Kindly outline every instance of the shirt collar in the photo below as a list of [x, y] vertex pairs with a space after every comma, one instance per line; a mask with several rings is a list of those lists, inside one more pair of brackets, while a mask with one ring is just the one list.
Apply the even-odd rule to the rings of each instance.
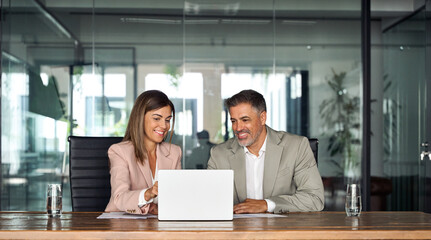
[[[265, 140], [260, 150], [259, 151], [259, 156], [261, 156], [264, 151], [265, 153], [266, 149], [266, 145], [268, 134], [267, 134], [265, 138]], [[252, 154], [248, 149], [248, 148], [244, 146], [243, 148], [245, 153], [248, 154], [246, 153]]]

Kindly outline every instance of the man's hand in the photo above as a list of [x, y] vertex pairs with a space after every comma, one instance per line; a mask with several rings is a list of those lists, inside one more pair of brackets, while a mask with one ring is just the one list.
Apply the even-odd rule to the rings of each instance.
[[149, 214], [158, 215], [158, 205], [153, 203], [150, 203]]
[[155, 198], [158, 194], [158, 181], [156, 181], [152, 187], [148, 189], [147, 190], [144, 195], [145, 200], [148, 201], [153, 198]]
[[247, 199], [245, 201], [236, 205], [235, 205], [233, 209], [235, 214], [246, 213], [262, 213], [267, 211], [268, 207], [267, 208], [267, 203], [265, 200]]

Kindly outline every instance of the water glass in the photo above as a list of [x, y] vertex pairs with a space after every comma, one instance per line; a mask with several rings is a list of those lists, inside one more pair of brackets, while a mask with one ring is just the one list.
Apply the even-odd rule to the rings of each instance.
[[62, 213], [62, 189], [60, 184], [48, 184], [47, 189], [47, 203], [46, 207], [48, 216], [51, 217], [60, 217]]
[[361, 210], [362, 210], [361, 197], [360, 185], [358, 184], [349, 184], [347, 185], [346, 194], [345, 209], [347, 216], [351, 216], [356, 217], [360, 216]]

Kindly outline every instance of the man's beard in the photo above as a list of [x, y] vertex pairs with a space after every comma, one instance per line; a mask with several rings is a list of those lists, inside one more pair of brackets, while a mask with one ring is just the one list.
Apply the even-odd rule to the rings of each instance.
[[[247, 147], [253, 144], [257, 139], [260, 135], [262, 131], [262, 128], [253, 139], [253, 135], [252, 137], [251, 132], [249, 130], [235, 131], [235, 137], [236, 137], [238, 142], [240, 146]], [[246, 142], [241, 141], [238, 137], [238, 133], [239, 134], [241, 133], [248, 133], [250, 135], [250, 139], [247, 139]]]

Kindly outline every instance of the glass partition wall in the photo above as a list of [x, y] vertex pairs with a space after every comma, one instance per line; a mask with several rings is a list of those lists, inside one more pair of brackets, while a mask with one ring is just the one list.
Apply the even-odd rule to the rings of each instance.
[[263, 1], [216, 1], [202, 0], [180, 1], [123, 1], [115, 3], [100, 0], [72, 1], [67, 0], [53, 1], [20, 0], [16, 1], [2, 1], [2, 32], [1, 165], [1, 210], [44, 210], [44, 192], [47, 183], [60, 182], [64, 184], [64, 211], [71, 210], [68, 183], [68, 155], [67, 136], [123, 136], [135, 97], [145, 90], [158, 89], [166, 93], [174, 103], [177, 115], [174, 143], [183, 148], [183, 168], [206, 168], [210, 147], [233, 136], [227, 110], [223, 105], [223, 100], [244, 89], [255, 89], [264, 95], [267, 102], [268, 116], [267, 124], [272, 128], [319, 139], [319, 169], [325, 184], [325, 210], [343, 210], [345, 182], [360, 180], [361, 154], [362, 99], [361, 34], [361, 0], [337, 1], [331, 0], [301, 1], [285, 0]]
[[385, 205], [385, 209], [393, 211], [411, 211], [424, 210], [425, 205], [430, 205], [424, 202], [424, 194], [429, 194], [429, 182], [430, 174], [425, 171], [429, 164], [427, 158], [421, 160], [421, 151], [427, 150], [420, 145], [426, 140], [427, 119], [426, 115], [429, 107], [427, 103], [426, 80], [426, 48], [426, 35], [430, 33], [426, 31], [426, 11], [424, 5], [412, 13], [404, 16], [391, 24], [384, 21], [374, 21], [374, 28], [381, 32], [380, 38], [374, 38], [372, 50], [377, 57], [372, 61], [376, 69], [375, 74], [374, 92], [376, 97], [372, 114], [382, 114], [373, 123], [373, 138], [376, 144], [371, 147], [374, 158], [382, 158], [382, 162], [372, 158], [371, 180], [379, 183], [374, 189], [385, 193], [387, 197], [375, 200], [374, 205]]
[[[384, 33], [382, 39], [385, 47], [383, 51], [384, 71], [384, 82], [386, 86], [383, 96], [384, 133], [383, 137], [384, 147], [384, 173], [389, 176], [392, 181], [392, 193], [389, 199], [389, 207], [393, 210], [419, 210], [419, 195], [420, 187], [419, 176], [421, 169], [421, 165], [419, 161], [420, 151], [420, 141], [423, 137], [424, 129], [425, 99], [422, 92], [425, 88], [425, 11], [421, 10], [416, 14], [388, 29]], [[411, 125], [417, 126], [416, 130], [410, 129]]]

